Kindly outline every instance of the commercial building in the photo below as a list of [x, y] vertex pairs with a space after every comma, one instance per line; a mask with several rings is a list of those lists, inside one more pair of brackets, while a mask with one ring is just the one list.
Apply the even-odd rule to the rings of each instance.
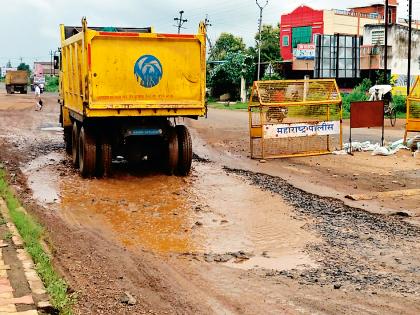
[[[384, 70], [385, 5], [383, 1], [380, 3], [341, 10], [316, 10], [307, 6], [300, 6], [290, 13], [281, 16], [280, 29], [280, 50], [283, 61], [283, 67], [285, 75], [290, 78], [301, 78], [306, 75], [324, 78], [332, 77], [341, 79], [362, 78], [368, 77], [374, 79], [378, 70]], [[398, 0], [389, 0], [388, 23], [389, 21], [388, 62], [389, 72], [401, 86], [405, 85], [407, 69], [408, 35], [408, 26], [406, 21], [397, 18]], [[413, 76], [420, 74], [419, 43], [420, 21], [413, 22], [411, 71]]]
[[[362, 36], [365, 25], [383, 22], [383, 11], [379, 5], [373, 5], [372, 7], [354, 8], [347, 10], [316, 10], [307, 6], [302, 5], [290, 13], [281, 16], [280, 29], [280, 48], [282, 59], [286, 62], [290, 63], [291, 70], [300, 71], [313, 71], [314, 67], [314, 61], [315, 39], [317, 35], [333, 35], [338, 34]], [[302, 48], [301, 44], [309, 45]], [[368, 14], [362, 11], [370, 11]]]
[[[389, 74], [391, 74], [397, 87], [401, 87], [401, 93], [406, 94], [407, 77], [408, 67], [408, 26], [399, 24], [393, 24], [388, 26], [388, 63], [387, 63]], [[365, 26], [363, 36], [363, 44], [360, 50], [360, 66], [363, 77], [368, 77], [372, 78], [377, 70], [383, 70], [385, 65], [385, 24], [373, 24]], [[415, 77], [420, 75], [420, 30], [414, 27], [412, 31], [411, 64], [411, 85], [413, 85]]]
[[52, 63], [50, 62], [40, 62], [36, 61], [35, 63], [34, 61], [34, 68], [33, 66], [34, 72], [34, 76], [37, 77], [41, 77], [47, 75], [54, 75], [54, 68]]

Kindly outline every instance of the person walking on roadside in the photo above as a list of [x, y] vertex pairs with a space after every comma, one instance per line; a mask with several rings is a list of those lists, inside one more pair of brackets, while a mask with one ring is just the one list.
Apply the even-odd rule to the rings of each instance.
[[39, 86], [40, 85], [36, 85], [35, 88], [35, 93], [36, 107], [36, 111], [42, 110], [43, 103], [41, 99], [41, 90]]

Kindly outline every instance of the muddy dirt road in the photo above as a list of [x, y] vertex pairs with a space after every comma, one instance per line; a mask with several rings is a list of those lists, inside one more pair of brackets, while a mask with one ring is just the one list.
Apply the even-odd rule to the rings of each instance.
[[[348, 201], [343, 195], [356, 191], [361, 193], [419, 188], [418, 164], [406, 151], [378, 162], [363, 153], [352, 163], [345, 157], [327, 157], [273, 161], [263, 164], [247, 159], [247, 140], [240, 140], [246, 127], [240, 123], [242, 118], [223, 111], [212, 111], [209, 120], [191, 123], [196, 155], [191, 176], [186, 178], [168, 177], [146, 164], [132, 170], [122, 163], [116, 165], [114, 178], [84, 180], [72, 169], [70, 159], [65, 155], [62, 134], [57, 123], [58, 111], [55, 94], [44, 95], [45, 109], [35, 113], [32, 96], [7, 95], [0, 89], [0, 162], [8, 170], [11, 183], [28, 208], [43, 224], [48, 232], [47, 239], [53, 250], [55, 264], [77, 294], [76, 314], [333, 314], [341, 313], [386, 314], [418, 314], [420, 310], [420, 230], [417, 224], [418, 196], [405, 196], [392, 202], [384, 197], [380, 200]], [[122, 298], [127, 291], [137, 299], [135, 305], [127, 305]], [[351, 164], [351, 170], [342, 167], [343, 163]]]

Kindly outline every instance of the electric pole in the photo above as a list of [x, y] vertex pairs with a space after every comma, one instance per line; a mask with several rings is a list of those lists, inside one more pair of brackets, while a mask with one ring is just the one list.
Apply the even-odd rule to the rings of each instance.
[[259, 4], [258, 0], [256, 0], [256, 3], [259, 8], [260, 12], [259, 27], [259, 40], [258, 59], [258, 72], [257, 79], [259, 82], [260, 78], [260, 74], [261, 68], [260, 70], [261, 64], [261, 40], [262, 22], [263, 10], [268, 4], [268, 0], [265, 1], [267, 2], [263, 6]]
[[409, 14], [408, 25], [409, 29], [408, 30], [408, 62], [407, 81], [407, 97], [410, 93], [411, 84], [410, 86], [411, 73], [411, 55], [412, 37], [411, 39], [412, 33], [412, 0], [408, 0], [409, 9], [408, 16]]
[[181, 30], [183, 24], [189, 21], [187, 19], [183, 19], [183, 16], [184, 12], [182, 9], [180, 12], [179, 10], [180, 17], [178, 18], [174, 18], [174, 22], [175, 21], [177, 22], [178, 34], [180, 34], [180, 30]]
[[54, 64], [53, 58], [54, 54], [52, 50], [50, 50], [50, 58], [51, 56], [50, 63], [50, 75], [52, 75], [53, 74]]
[[388, 21], [389, 13], [389, 0], [385, 0], [385, 33], [384, 31], [385, 38], [384, 65], [384, 80], [386, 81], [381, 83], [386, 84], [388, 83], [388, 73], [387, 75], [388, 69], [388, 25], [389, 19]]
[[206, 30], [206, 38], [209, 45], [210, 51], [210, 55], [213, 49], [212, 43], [208, 35], [207, 31], [208, 27], [210, 27], [213, 25], [211, 24], [210, 23], [210, 19], [209, 21], [208, 16], [207, 14], [204, 22], [204, 23]]

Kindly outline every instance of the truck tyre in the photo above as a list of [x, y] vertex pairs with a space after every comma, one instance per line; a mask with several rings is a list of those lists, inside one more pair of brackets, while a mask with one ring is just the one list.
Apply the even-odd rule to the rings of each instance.
[[27, 94], [27, 86], [24, 86], [21, 91], [22, 94]]
[[95, 175], [96, 167], [96, 143], [95, 138], [90, 130], [82, 126], [80, 130], [79, 141], [79, 167], [82, 177], [86, 178], [91, 177]]
[[167, 171], [169, 175], [173, 175], [177, 169], [179, 156], [179, 149], [177, 132], [176, 132], [175, 128], [171, 127], [170, 127], [168, 131], [168, 152], [167, 167]]
[[11, 91], [10, 86], [6, 85], [6, 90], [7, 94], [11, 94]]
[[79, 129], [76, 122], [73, 123], [72, 133], [72, 137], [71, 141], [72, 145], [72, 161], [75, 168], [78, 168], [79, 166], [79, 154], [78, 149], [79, 151], [79, 144], [78, 146], [79, 140]]
[[176, 125], [176, 129], [178, 140], [178, 151], [179, 149], [178, 164], [177, 171], [179, 175], [184, 176], [188, 175], [191, 169], [192, 157], [192, 143], [190, 134], [186, 126], [182, 125]]
[[112, 147], [108, 139], [104, 138], [101, 142], [100, 146], [98, 148], [98, 152], [97, 171], [97, 175], [100, 177], [109, 177], [111, 176], [112, 154]]

